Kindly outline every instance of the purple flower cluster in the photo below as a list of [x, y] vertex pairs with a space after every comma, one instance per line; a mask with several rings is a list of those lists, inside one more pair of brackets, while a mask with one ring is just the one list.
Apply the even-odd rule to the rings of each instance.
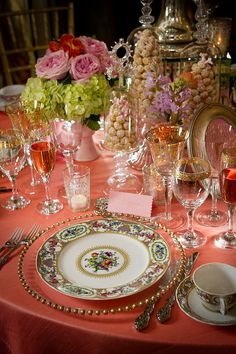
[[191, 95], [191, 91], [187, 84], [185, 80], [181, 78], [177, 78], [172, 82], [169, 77], [160, 75], [155, 80], [150, 74], [147, 78], [146, 89], [146, 94], [148, 97], [153, 96], [150, 107], [150, 111], [151, 117], [156, 119], [162, 122], [165, 121], [171, 122], [173, 124], [182, 124], [187, 117], [188, 113], [189, 107], [188, 101]]

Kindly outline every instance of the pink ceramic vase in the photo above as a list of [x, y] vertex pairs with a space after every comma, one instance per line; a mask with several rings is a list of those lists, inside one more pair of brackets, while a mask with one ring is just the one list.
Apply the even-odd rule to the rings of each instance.
[[94, 143], [93, 136], [93, 134], [96, 132], [86, 126], [83, 126], [83, 129], [81, 143], [80, 147], [76, 153], [75, 152], [74, 159], [77, 161], [90, 161], [94, 160], [98, 158], [99, 154]]

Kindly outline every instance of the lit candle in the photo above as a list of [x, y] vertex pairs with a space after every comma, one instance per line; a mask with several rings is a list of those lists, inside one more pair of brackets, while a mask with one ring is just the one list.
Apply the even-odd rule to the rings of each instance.
[[88, 203], [88, 199], [85, 195], [79, 194], [77, 195], [73, 195], [70, 200], [70, 203], [72, 210], [77, 211], [86, 208]]

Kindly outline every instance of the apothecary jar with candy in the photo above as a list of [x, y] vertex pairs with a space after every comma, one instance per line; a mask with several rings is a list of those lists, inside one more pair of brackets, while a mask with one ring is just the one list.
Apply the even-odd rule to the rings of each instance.
[[105, 118], [104, 141], [104, 148], [115, 153], [114, 160], [115, 158], [115, 170], [112, 176], [108, 178], [104, 191], [105, 194], [109, 194], [110, 190], [123, 191], [137, 193], [141, 192], [141, 184], [138, 178], [130, 172], [128, 166], [129, 154], [137, 145], [137, 113], [138, 111], [136, 105], [137, 101], [125, 86], [118, 86], [112, 90], [111, 97], [111, 106]]

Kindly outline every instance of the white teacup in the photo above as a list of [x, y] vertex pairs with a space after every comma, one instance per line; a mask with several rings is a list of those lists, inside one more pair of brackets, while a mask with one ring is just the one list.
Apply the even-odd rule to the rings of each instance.
[[210, 310], [219, 312], [224, 315], [227, 313], [230, 308], [236, 304], [236, 267], [234, 267], [224, 263], [208, 263], [201, 266], [194, 271], [193, 276], [193, 280], [197, 290], [197, 293], [199, 296], [203, 305]]

